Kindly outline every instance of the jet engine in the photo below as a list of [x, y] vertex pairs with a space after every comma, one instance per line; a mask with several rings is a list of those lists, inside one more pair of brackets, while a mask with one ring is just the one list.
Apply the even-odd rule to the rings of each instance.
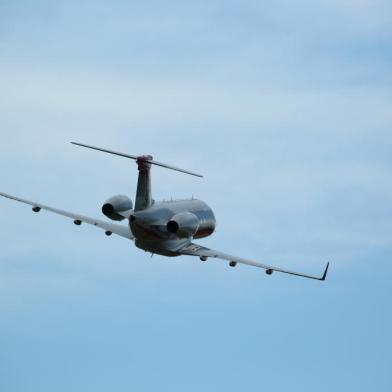
[[110, 198], [105, 202], [102, 208], [102, 213], [109, 218], [115, 221], [122, 221], [127, 216], [123, 214], [133, 209], [133, 203], [127, 196], [119, 195]]
[[188, 212], [182, 212], [173, 216], [167, 224], [167, 231], [171, 233], [176, 235], [181, 238], [185, 238], [192, 237], [198, 231], [199, 225], [199, 220], [197, 216], [192, 213]]

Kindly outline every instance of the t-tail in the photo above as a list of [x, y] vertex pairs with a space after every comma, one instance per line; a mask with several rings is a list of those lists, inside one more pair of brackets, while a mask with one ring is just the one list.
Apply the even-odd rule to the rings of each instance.
[[139, 174], [136, 194], [135, 211], [143, 210], [149, 208], [153, 204], [151, 185], [151, 165], [154, 165], [177, 171], [187, 174], [199, 177], [203, 177], [202, 175], [189, 171], [185, 170], [169, 165], [153, 160], [153, 157], [149, 155], [139, 156], [131, 155], [97, 147], [73, 142], [70, 143], [79, 146], [115, 155], [135, 160], [138, 166]]

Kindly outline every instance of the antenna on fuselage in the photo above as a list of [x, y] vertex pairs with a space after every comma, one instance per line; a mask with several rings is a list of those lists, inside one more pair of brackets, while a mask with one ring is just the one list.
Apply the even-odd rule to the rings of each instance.
[[199, 174], [189, 171], [175, 167], [170, 165], [153, 160], [152, 156], [141, 157], [133, 155], [126, 154], [114, 151], [93, 146], [78, 143], [74, 142], [71, 142], [71, 144], [86, 148], [87, 148], [103, 152], [119, 156], [139, 161], [144, 158], [148, 163], [154, 165], [162, 167], [180, 172], [194, 176], [202, 178], [203, 176]]

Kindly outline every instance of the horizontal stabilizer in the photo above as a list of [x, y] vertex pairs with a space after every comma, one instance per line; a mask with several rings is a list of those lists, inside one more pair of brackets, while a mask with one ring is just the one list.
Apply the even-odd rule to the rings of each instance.
[[[140, 157], [123, 153], [117, 152], [111, 150], [100, 148], [93, 146], [82, 144], [74, 142], [71, 142], [71, 144], [103, 152], [123, 157], [135, 160], [144, 159], [146, 159], [146, 157]], [[199, 174], [185, 170], [169, 165], [156, 161], [152, 159], [148, 159], [147, 162], [154, 165], [162, 167], [180, 172], [198, 177], [202, 178], [203, 176]]]

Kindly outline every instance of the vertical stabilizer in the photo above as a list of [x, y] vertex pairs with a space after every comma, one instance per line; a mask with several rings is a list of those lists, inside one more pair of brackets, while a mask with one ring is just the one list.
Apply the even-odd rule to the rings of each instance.
[[151, 171], [150, 173], [151, 165], [150, 161], [154, 158], [148, 155], [146, 156], [141, 156], [137, 158], [137, 162], [139, 173], [137, 188], [135, 206], [135, 211], [143, 210], [149, 208], [152, 204], [151, 179]]

